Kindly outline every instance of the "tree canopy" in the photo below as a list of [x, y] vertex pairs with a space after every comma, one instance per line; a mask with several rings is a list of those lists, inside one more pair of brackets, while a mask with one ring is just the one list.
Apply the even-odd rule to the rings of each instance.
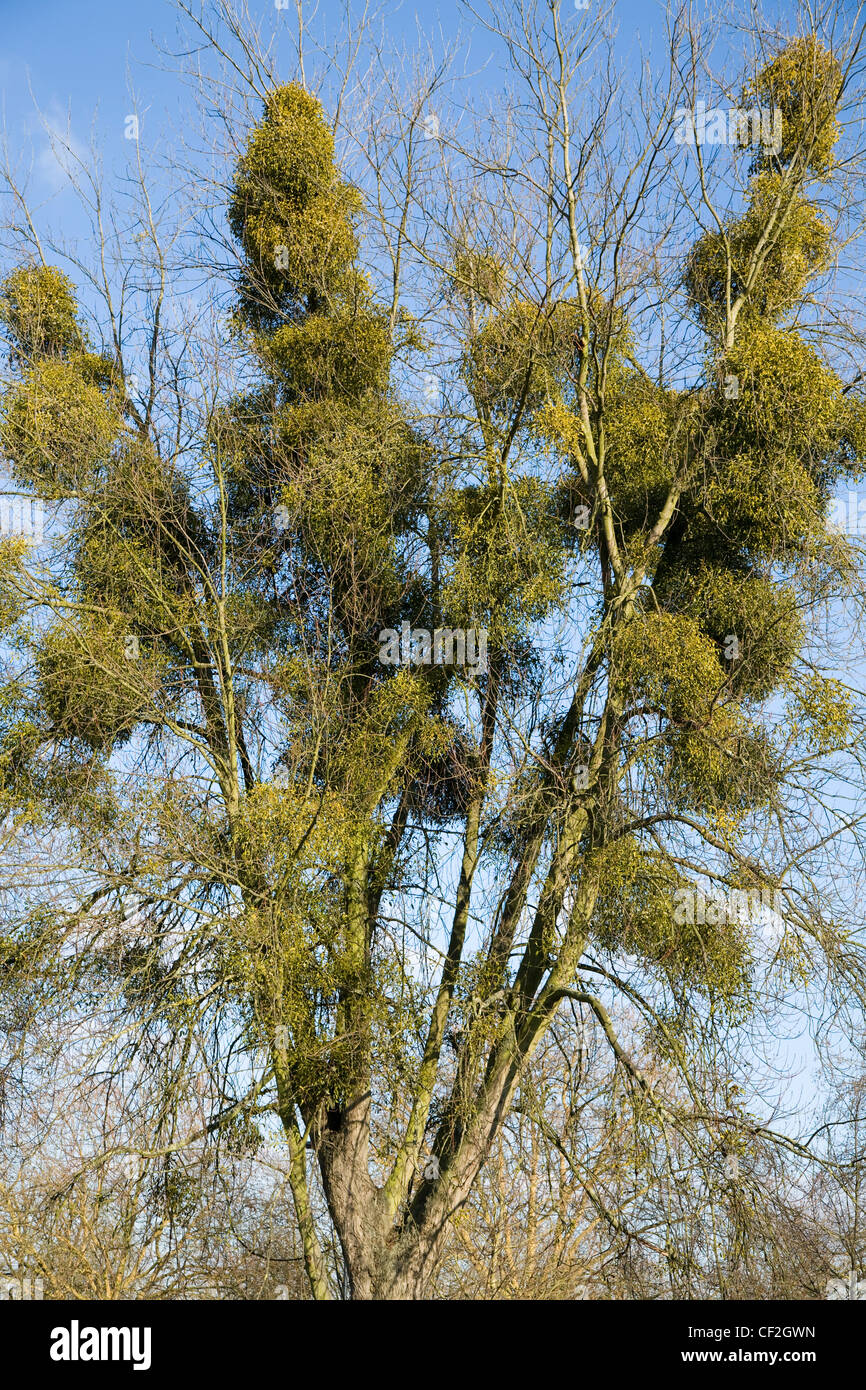
[[[673, 144], [675, 112], [707, 84], [694, 34], [672, 20], [669, 90], [640, 93], [646, 132], [617, 140], [605, 124], [626, 96], [587, 88], [592, 47], [555, 3], [493, 27], [525, 88], [525, 127], [471, 147], [423, 137], [426, 98], [375, 111], [351, 161], [327, 89], [250, 64], [250, 123], [237, 129], [222, 204], [221, 312], [200, 335], [164, 336], [166, 259], [155, 231], [148, 271], [144, 391], [130, 387], [131, 338], [108, 276], [97, 308], [73, 271], [30, 244], [0, 285], [8, 368], [0, 402], [0, 442], [17, 488], [52, 505], [58, 528], [48, 552], [3, 538], [0, 596], [4, 626], [0, 798], [15, 833], [10, 860], [63, 864], [57, 875], [27, 875], [5, 891], [1, 985], [39, 1020], [57, 1011], [104, 1013], [111, 1066], [160, 1077], [146, 1157], [183, 1156], [191, 1086], [202, 1075], [210, 1108], [194, 1140], [251, 1152], [278, 1128], [285, 1146], [309, 1289], [318, 1298], [336, 1292], [322, 1247], [331, 1228], [355, 1298], [421, 1297], [431, 1289], [455, 1228], [514, 1112], [541, 1125], [532, 1068], [579, 1018], [593, 1020], [629, 1090], [644, 1147], [751, 1152], [758, 1143], [808, 1151], [732, 1101], [725, 1048], [759, 1022], [768, 988], [782, 1000], [816, 988], [856, 1020], [866, 985], [862, 936], [831, 895], [834, 877], [859, 873], [863, 696], [814, 635], [821, 605], [863, 596], [857, 548], [828, 522], [835, 493], [860, 478], [866, 453], [866, 397], [831, 328], [846, 292], [832, 278], [851, 228], [836, 215], [855, 180], [846, 113], [860, 78], [857, 35], [763, 36], [736, 89], [739, 106], [780, 110], [782, 141], [721, 149], [729, 190], [715, 186], [709, 150]], [[651, 209], [663, 186], [676, 252], [652, 242]], [[384, 632], [410, 634], [396, 664], [380, 660]], [[485, 635], [483, 664], [455, 657], [468, 633]], [[434, 400], [423, 400], [424, 366], [438, 356]], [[647, 1069], [650, 1054], [677, 1079], [666, 1089]]]

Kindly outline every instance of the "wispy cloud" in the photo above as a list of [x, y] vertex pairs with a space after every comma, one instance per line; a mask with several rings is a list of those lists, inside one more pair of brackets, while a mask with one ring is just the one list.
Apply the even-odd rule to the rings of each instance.
[[40, 129], [42, 142], [36, 156], [36, 172], [49, 191], [54, 193], [62, 191], [71, 181], [80, 176], [82, 164], [87, 164], [89, 159], [89, 148], [73, 133], [68, 115], [61, 110], [58, 103], [53, 103], [48, 112], [42, 115]]

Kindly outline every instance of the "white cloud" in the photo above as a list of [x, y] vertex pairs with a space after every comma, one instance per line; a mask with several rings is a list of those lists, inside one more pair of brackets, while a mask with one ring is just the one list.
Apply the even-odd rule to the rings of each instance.
[[42, 144], [36, 156], [36, 172], [51, 193], [58, 193], [67, 187], [71, 179], [80, 178], [82, 164], [86, 165], [89, 161], [89, 151], [86, 145], [77, 138], [71, 128], [68, 117], [60, 110], [58, 104], [54, 102], [47, 115], [43, 115], [41, 123]]

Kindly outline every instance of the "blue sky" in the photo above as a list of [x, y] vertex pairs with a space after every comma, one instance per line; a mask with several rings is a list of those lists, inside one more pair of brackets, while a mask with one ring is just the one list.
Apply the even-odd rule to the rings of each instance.
[[[19, 147], [35, 140], [37, 160], [40, 151], [39, 120], [33, 98], [47, 119], [65, 124], [68, 111], [76, 138], [86, 144], [95, 118], [109, 168], [113, 146], [118, 161], [125, 157], [122, 141], [125, 115], [130, 111], [130, 80], [147, 110], [143, 135], [154, 135], [182, 112], [188, 94], [155, 50], [154, 40], [175, 47], [178, 15], [172, 0], [67, 0], [0, 0], [0, 86], [3, 96], [4, 123], [11, 143]], [[472, 26], [467, 11], [453, 0], [386, 2], [383, 9], [391, 37], [404, 33], [409, 44], [420, 35], [467, 33]], [[626, 43], [637, 37], [644, 46], [662, 26], [665, 5], [637, 0], [619, 0], [615, 8], [621, 36]], [[293, 23], [293, 11], [275, 12], [274, 0], [249, 0], [249, 10], [267, 29], [273, 21]], [[327, 20], [331, 11], [335, 20], [341, 7], [324, 0], [318, 12]], [[474, 55], [478, 59], [484, 39], [477, 39]]]
[[168, 108], [180, 95], [170, 76], [142, 64], [154, 62], [151, 33], [170, 37], [174, 23], [172, 7], [163, 0], [139, 0], [134, 4], [118, 4], [116, 0], [81, 0], [73, 5], [65, 0], [0, 0], [0, 19], [3, 37], [0, 76], [4, 97], [5, 125], [10, 136], [38, 129], [34, 98], [48, 117], [65, 119], [67, 110], [71, 110], [74, 131], [86, 141], [95, 112], [101, 128], [122, 133], [122, 116], [128, 108], [128, 79], [132, 73], [136, 85], [162, 108]]

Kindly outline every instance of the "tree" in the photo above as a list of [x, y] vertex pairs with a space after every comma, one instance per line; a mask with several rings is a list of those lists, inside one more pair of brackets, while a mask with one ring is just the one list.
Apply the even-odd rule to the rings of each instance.
[[[225, 1133], [253, 1149], [274, 1116], [288, 1141], [291, 1186], [312, 1295], [332, 1294], [310, 1151], [354, 1298], [423, 1297], [541, 1043], [567, 1000], [592, 1014], [647, 1120], [664, 1130], [691, 1115], [729, 1150], [762, 1139], [798, 1147], [718, 1090], [717, 1048], [755, 1015], [769, 932], [776, 982], [817, 975], [854, 1011], [863, 998], [863, 948], [829, 894], [833, 858], [858, 852], [861, 806], [839, 808], [825, 779], [857, 769], [864, 719], [856, 693], [810, 645], [809, 620], [829, 594], [860, 593], [855, 551], [826, 522], [834, 487], [859, 471], [866, 417], [858, 380], [845, 380], [844, 348], [861, 342], [852, 326], [831, 333], [812, 310], [834, 302], [828, 277], [835, 249], [852, 231], [856, 165], [840, 147], [848, 102], [857, 99], [861, 35], [754, 36], [760, 56], [742, 82], [741, 104], [781, 109], [781, 141], [746, 132], [734, 157], [745, 172], [724, 206], [706, 147], [677, 145], [678, 110], [699, 100], [700, 38], [674, 20], [666, 90], [640, 90], [636, 116], [612, 77], [602, 99], [583, 85], [597, 34], [576, 29], [554, 2], [523, 12], [522, 30], [491, 23], [524, 86], [523, 147], [507, 118], [500, 139], [424, 164], [424, 104], [368, 120], [368, 170], [341, 170], [325, 105], [298, 76], [279, 81], [225, 10], [259, 113], [241, 134], [227, 199], [231, 322], [197, 337], [164, 328], [169, 260], [145, 205], [145, 392], [129, 387], [129, 319], [104, 267], [101, 312], [87, 321], [72, 280], [23, 224], [30, 254], [5, 277], [0, 306], [10, 360], [0, 435], [19, 487], [59, 505], [64, 525], [48, 560], [6, 542], [2, 585], [8, 634], [2, 760], [4, 805], [21, 833], [60, 845], [66, 870], [56, 891], [19, 879], [7, 897], [3, 985], [40, 1008], [64, 991], [113, 1020], [105, 1041], [116, 1066], [143, 1065], [161, 1077], [149, 1159]], [[616, 1020], [635, 1009], [656, 1053], [682, 1080], [667, 1096], [635, 1062]], [[412, 404], [412, 371], [433, 351], [453, 366], [438, 373], [439, 409]], [[177, 1120], [200, 1073], [214, 1110], [192, 1134]], [[646, 246], [653, 204], [668, 190], [660, 242]], [[104, 995], [106, 947], [115, 949], [115, 994]], [[826, 205], [842, 185], [849, 200], [833, 225]], [[675, 263], [667, 246], [676, 231], [689, 237]]]

